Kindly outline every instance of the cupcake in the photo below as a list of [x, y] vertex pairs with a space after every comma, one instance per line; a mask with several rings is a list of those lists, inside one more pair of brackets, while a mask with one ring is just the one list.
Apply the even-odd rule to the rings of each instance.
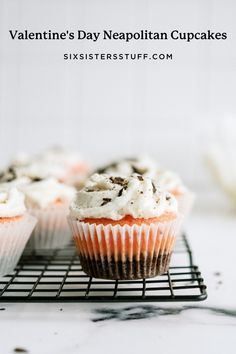
[[71, 233], [67, 223], [67, 216], [69, 209], [69, 204], [74, 196], [75, 190], [73, 187], [63, 184], [52, 178], [49, 178], [44, 180], [33, 182], [21, 188], [25, 196], [25, 200], [26, 206], [30, 213], [38, 219], [38, 223], [28, 244], [29, 247], [35, 249], [49, 249], [62, 247], [69, 243], [71, 239]]
[[165, 189], [175, 196], [178, 201], [178, 208], [180, 213], [186, 217], [190, 212], [193, 206], [194, 201], [195, 197], [193, 193], [184, 185], [180, 177], [175, 173], [169, 170], [161, 168], [159, 166], [154, 160], [146, 156], [147, 157], [143, 156], [135, 158], [128, 158], [114, 162], [103, 167], [97, 170], [98, 173], [106, 173], [111, 174], [115, 176], [120, 176], [125, 177], [129, 176], [134, 173], [137, 173], [145, 177], [153, 178], [163, 189]]
[[177, 203], [175, 197], [160, 188], [155, 181], [137, 174], [132, 175], [126, 178], [104, 174], [94, 174], [87, 182], [85, 187], [78, 192], [70, 207], [69, 223], [71, 227], [76, 246], [79, 254], [81, 265], [85, 273], [93, 277], [111, 279], [135, 279], [153, 277], [165, 273], [168, 269], [176, 235], [180, 225], [181, 218], [177, 211]]
[[89, 167], [87, 163], [76, 153], [59, 147], [55, 147], [47, 150], [37, 155], [29, 157], [24, 159], [19, 157], [13, 159], [11, 164], [6, 172], [13, 172], [16, 178], [28, 178], [33, 181], [52, 177], [63, 183], [76, 186], [80, 188], [84, 183], [89, 171]]
[[4, 188], [0, 187], [0, 260], [0, 277], [8, 274], [13, 271], [18, 262], [28, 240], [37, 222], [36, 218], [27, 214], [24, 202], [24, 195], [15, 188]]

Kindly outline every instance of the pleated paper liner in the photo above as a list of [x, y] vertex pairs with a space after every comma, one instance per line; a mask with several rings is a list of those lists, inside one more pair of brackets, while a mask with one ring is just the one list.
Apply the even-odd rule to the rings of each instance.
[[61, 248], [67, 245], [71, 242], [72, 238], [71, 232], [67, 222], [68, 206], [55, 206], [45, 209], [30, 209], [29, 212], [37, 218], [38, 222], [29, 241], [27, 245], [28, 248], [36, 250], [39, 249], [48, 249]]
[[27, 214], [18, 219], [1, 223], [0, 224], [0, 277], [8, 274], [12, 272], [16, 266], [19, 260], [34, 228], [37, 222], [36, 218]]
[[175, 219], [167, 222], [129, 226], [131, 225], [114, 225], [97, 225], [78, 221], [71, 218], [68, 218], [72, 231], [76, 246], [78, 250], [81, 263], [83, 270], [90, 276], [109, 279], [136, 279], [153, 277], [165, 273], [168, 269], [173, 248], [177, 233], [183, 217], [179, 216]]

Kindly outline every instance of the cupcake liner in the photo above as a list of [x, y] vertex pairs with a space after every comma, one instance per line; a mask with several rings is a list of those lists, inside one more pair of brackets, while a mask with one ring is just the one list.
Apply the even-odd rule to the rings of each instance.
[[178, 202], [178, 207], [179, 211], [183, 216], [185, 220], [189, 215], [193, 207], [195, 199], [195, 195], [194, 193], [190, 191], [186, 191], [185, 193], [176, 197], [176, 198]]
[[167, 271], [169, 264], [177, 232], [180, 226], [181, 217], [177, 217], [174, 221], [155, 223], [149, 225], [145, 224], [141, 225], [114, 225], [101, 225], [91, 224], [75, 220], [69, 217], [68, 219], [79, 254], [82, 268], [89, 276], [111, 279], [135, 279], [153, 277]]
[[36, 218], [30, 215], [26, 214], [19, 219], [1, 223], [0, 224], [0, 277], [8, 274], [12, 272], [16, 266], [22, 254], [28, 240], [37, 222]]
[[72, 239], [70, 228], [68, 227], [67, 218], [68, 210], [67, 206], [56, 206], [51, 208], [43, 209], [31, 209], [29, 212], [37, 218], [38, 222], [27, 245], [31, 249], [37, 250], [38, 249], [48, 249], [61, 248], [67, 245]]

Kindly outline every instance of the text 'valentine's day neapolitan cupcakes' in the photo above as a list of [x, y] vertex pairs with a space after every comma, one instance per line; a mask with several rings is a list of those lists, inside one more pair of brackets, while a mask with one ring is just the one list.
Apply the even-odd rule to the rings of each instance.
[[75, 189], [72, 187], [59, 182], [55, 179], [49, 178], [47, 179], [22, 186], [21, 189], [25, 196], [25, 200], [27, 208], [31, 214], [35, 216], [38, 220], [37, 225], [33, 232], [32, 236], [29, 241], [28, 246], [34, 249], [45, 249], [60, 248], [68, 244], [72, 238], [70, 229], [67, 222], [67, 217], [69, 210], [69, 205], [75, 194]]
[[70, 207], [70, 215], [68, 219], [71, 227], [83, 270], [90, 276], [109, 279], [133, 279], [153, 277], [166, 272], [168, 269], [176, 235], [180, 226], [181, 218], [177, 211], [177, 203], [175, 197], [159, 188], [157, 184], [150, 179], [137, 174], [125, 178], [103, 174], [94, 174], [87, 182], [85, 187], [79, 192]]
[[33, 216], [27, 214], [24, 202], [24, 195], [15, 188], [6, 189], [4, 186], [4, 189], [0, 189], [0, 277], [8, 274], [13, 271], [18, 262], [28, 240], [37, 221]]

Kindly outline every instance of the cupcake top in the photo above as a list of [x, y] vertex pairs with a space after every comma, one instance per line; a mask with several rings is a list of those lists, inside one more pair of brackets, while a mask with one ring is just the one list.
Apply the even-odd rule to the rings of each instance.
[[32, 180], [33, 181], [38, 181], [46, 178], [53, 177], [57, 179], [59, 179], [63, 178], [65, 174], [65, 167], [59, 164], [41, 160], [36, 160], [31, 163], [23, 166], [16, 166], [12, 167], [17, 177], [26, 177]]
[[24, 195], [15, 188], [10, 188], [6, 189], [0, 189], [0, 218], [7, 218], [19, 216], [23, 215], [26, 210], [24, 202]]
[[32, 183], [28, 185], [22, 186], [22, 190], [25, 196], [26, 206], [29, 208], [38, 208], [42, 209], [63, 203], [70, 203], [75, 194], [75, 188], [71, 187], [59, 182], [53, 178], [49, 178], [44, 180]]
[[84, 173], [87, 171], [87, 165], [85, 164], [77, 153], [58, 147], [57, 147], [46, 150], [39, 154], [31, 157], [27, 159], [17, 158], [14, 159], [5, 174], [9, 171], [14, 174], [17, 178], [26, 177], [34, 181], [51, 177], [58, 179], [59, 181], [63, 181], [67, 179], [68, 175], [74, 171]]
[[180, 177], [175, 173], [169, 170], [164, 169], [160, 168], [156, 162], [152, 159], [148, 157], [141, 156], [136, 158], [124, 159], [110, 164], [102, 168], [97, 170], [98, 173], [106, 173], [115, 176], [127, 177], [135, 173], [139, 174], [143, 176], [152, 178], [163, 188], [167, 190], [171, 193], [182, 194], [186, 189]]
[[28, 177], [24, 176], [18, 177], [17, 172], [17, 171], [14, 167], [10, 166], [10, 167], [1, 173], [0, 174], [0, 187], [2, 188], [19, 187], [23, 185], [27, 184], [31, 182], [31, 179]]
[[167, 190], [175, 195], [178, 195], [183, 193], [186, 191], [186, 187], [184, 186], [182, 181], [180, 177], [175, 173], [169, 170], [164, 170], [158, 169], [156, 172], [155, 178], [158, 183], [160, 186], [161, 187]]
[[67, 167], [71, 167], [81, 162], [82, 160], [80, 156], [77, 152], [72, 151], [59, 146], [55, 147], [53, 147], [46, 150], [45, 151], [38, 155], [38, 160], [45, 162], [52, 163], [56, 165], [59, 165]]
[[100, 168], [95, 172], [99, 173], [103, 173], [110, 174], [114, 176], [126, 177], [136, 173], [140, 175], [152, 178], [154, 177], [156, 172], [157, 166], [156, 162], [150, 158], [146, 156], [139, 156], [141, 157], [133, 158], [127, 158], [120, 160], [117, 161], [107, 165], [102, 168]]
[[70, 209], [71, 216], [81, 220], [88, 218], [106, 218], [114, 220], [119, 220], [128, 215], [134, 218], [144, 218], [146, 219], [160, 216], [166, 213], [177, 213], [177, 201], [170, 193], [163, 190], [158, 186], [156, 182], [151, 180], [150, 178], [135, 174], [125, 178], [117, 176], [113, 176], [106, 174], [95, 174], [90, 177], [83, 189], [78, 192], [75, 199], [71, 204]]

